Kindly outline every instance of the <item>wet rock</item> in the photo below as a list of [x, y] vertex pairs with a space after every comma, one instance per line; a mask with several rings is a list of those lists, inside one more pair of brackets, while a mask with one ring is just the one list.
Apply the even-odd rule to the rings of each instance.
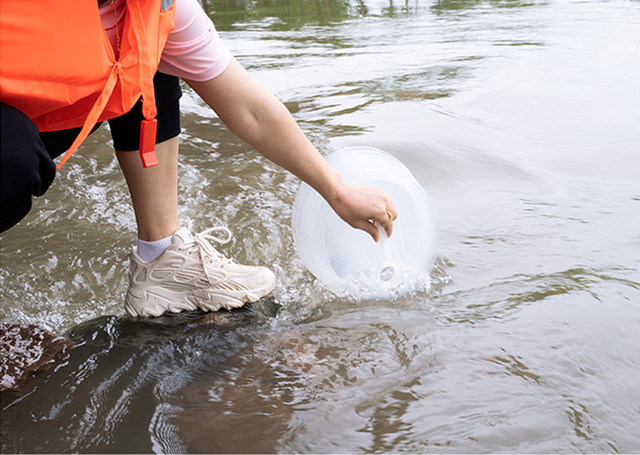
[[40, 327], [33, 325], [0, 324], [0, 392], [11, 390], [17, 390], [40, 370], [49, 366], [60, 356], [65, 354], [72, 343], [63, 337], [55, 335]]
[[10, 399], [15, 395], [9, 390], [0, 407], [0, 453], [187, 453], [246, 452], [275, 453], [279, 439], [289, 430], [291, 393], [279, 391], [280, 381], [301, 383], [301, 378], [281, 379], [289, 372], [271, 366], [272, 354], [279, 353], [280, 343], [267, 341], [273, 338], [280, 339], [279, 330], [274, 331], [274, 317], [280, 308], [276, 302], [266, 299], [259, 303], [236, 310], [211, 313], [191, 312], [152, 318], [104, 316], [79, 324], [65, 333], [65, 339], [73, 341], [73, 348], [21, 388], [20, 399]]

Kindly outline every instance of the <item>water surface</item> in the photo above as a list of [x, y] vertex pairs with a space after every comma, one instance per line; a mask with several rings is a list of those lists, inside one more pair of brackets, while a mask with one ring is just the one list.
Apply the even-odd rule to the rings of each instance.
[[3, 400], [0, 430], [3, 452], [640, 452], [640, 203], [640, 3], [632, 1], [591, 2], [479, 1], [263, 1], [210, 3], [211, 14], [229, 47], [244, 66], [287, 105], [316, 146], [325, 154], [351, 144], [382, 148], [406, 163], [428, 193], [438, 213], [440, 244], [429, 290], [397, 300], [354, 303], [339, 299], [305, 271], [294, 251], [290, 226], [292, 202], [299, 182], [236, 139], [188, 89], [184, 95], [180, 177], [181, 216], [192, 218], [198, 230], [220, 223], [233, 229], [235, 241], [223, 251], [241, 262], [271, 264], [279, 279], [273, 297], [246, 311], [208, 315], [193, 314], [142, 321], [125, 318], [126, 255], [135, 238], [135, 221], [105, 127], [93, 135], [60, 173], [53, 186], [21, 224], [1, 236], [1, 322], [34, 323], [57, 333], [66, 332], [78, 345], [52, 369], [38, 377], [19, 399]]

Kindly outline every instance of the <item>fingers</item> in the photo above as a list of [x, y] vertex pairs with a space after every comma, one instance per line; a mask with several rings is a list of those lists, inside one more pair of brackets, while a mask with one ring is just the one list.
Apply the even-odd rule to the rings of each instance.
[[380, 232], [377, 226], [382, 226], [386, 233], [387, 237], [391, 236], [393, 232], [393, 223], [397, 217], [397, 212], [394, 206], [385, 210], [385, 215], [376, 217], [375, 219], [364, 219], [356, 220], [352, 225], [353, 227], [358, 228], [367, 232], [371, 235], [375, 242], [380, 241]]
[[375, 242], [378, 242], [379, 238], [378, 230], [374, 224], [374, 223], [368, 220], [358, 220], [351, 225], [354, 227], [363, 230], [371, 235]]
[[382, 226], [385, 230], [387, 237], [391, 236], [393, 232], [393, 222], [398, 217], [398, 213], [394, 204], [386, 193], [376, 188], [372, 188], [357, 184], [345, 182], [345, 188], [340, 197], [333, 201], [332, 207], [341, 218], [353, 227], [364, 231], [370, 234], [374, 241], [378, 242], [381, 234], [378, 229], [378, 226]]
[[366, 219], [357, 221], [353, 226], [366, 231], [373, 237], [374, 241], [378, 242], [380, 238], [380, 232], [377, 227], [380, 226], [385, 230], [387, 237], [391, 236], [393, 232], [393, 222], [397, 219], [398, 215], [395, 205], [386, 194], [383, 194], [382, 201], [379, 201], [379, 206], [375, 209], [375, 213], [369, 218], [368, 216]]
[[387, 237], [391, 237], [391, 236], [393, 232], [393, 220], [388, 223], [384, 225], [383, 226], [383, 227], [385, 230]]
[[397, 219], [398, 215], [397, 211], [394, 204], [389, 200], [388, 203], [388, 209], [386, 207], [383, 221], [378, 221], [385, 230], [388, 238], [392, 235], [393, 231], [393, 222]]

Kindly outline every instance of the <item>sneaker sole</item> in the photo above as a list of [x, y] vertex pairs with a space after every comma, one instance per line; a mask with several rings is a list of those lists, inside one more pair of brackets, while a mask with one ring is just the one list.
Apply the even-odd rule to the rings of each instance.
[[271, 293], [275, 286], [275, 276], [271, 284], [253, 292], [239, 291], [234, 294], [217, 294], [211, 290], [168, 291], [167, 289], [150, 287], [138, 292], [128, 289], [125, 301], [125, 309], [131, 316], [152, 317], [160, 316], [165, 313], [177, 313], [185, 311], [194, 311], [198, 309], [205, 311], [217, 311], [223, 308], [229, 310], [241, 307], [248, 303], [254, 303]]

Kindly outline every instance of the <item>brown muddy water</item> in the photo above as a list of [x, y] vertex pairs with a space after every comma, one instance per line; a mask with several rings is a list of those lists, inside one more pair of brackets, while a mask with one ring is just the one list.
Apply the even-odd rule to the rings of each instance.
[[233, 137], [189, 91], [185, 92], [180, 173], [181, 216], [192, 218], [198, 230], [220, 223], [233, 229], [235, 241], [223, 251], [242, 262], [270, 264], [280, 280], [272, 297], [247, 310], [209, 315], [191, 314], [148, 320], [125, 318], [126, 255], [135, 238], [135, 225], [125, 186], [103, 126], [62, 170], [49, 193], [38, 201], [27, 219], [1, 237], [1, 322], [37, 325], [72, 339], [76, 344], [17, 394], [3, 394], [0, 429], [2, 452], [537, 452], [640, 452], [640, 3], [636, 1], [585, 2], [483, 1], [280, 0], [243, 2], [211, 2], [211, 14], [228, 46], [253, 75], [282, 99], [323, 154], [354, 144], [382, 148], [403, 161], [427, 190], [438, 214], [440, 242], [430, 290], [395, 300], [354, 303], [339, 299], [308, 273], [295, 255], [290, 224], [293, 199], [299, 182]]

